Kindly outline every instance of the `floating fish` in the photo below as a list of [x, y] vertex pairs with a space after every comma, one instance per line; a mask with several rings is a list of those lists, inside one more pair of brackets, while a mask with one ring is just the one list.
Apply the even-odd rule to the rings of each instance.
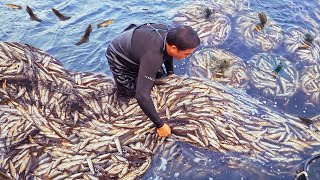
[[258, 18], [259, 16], [260, 23], [256, 25], [254, 29], [258, 31], [264, 30], [263, 29], [264, 27], [267, 22], [267, 17], [265, 13], [263, 12], [259, 13], [258, 14]]
[[284, 64], [280, 63], [279, 64], [276, 68], [276, 69], [272, 71], [272, 74], [275, 78], [277, 76], [279, 72], [283, 69], [283, 65]]
[[61, 13], [57, 10], [53, 8], [52, 9], [52, 10], [56, 16], [58, 16], [61, 21], [63, 21], [67, 20], [71, 18], [70, 16], [66, 16]]
[[304, 40], [303, 40], [301, 45], [299, 45], [298, 49], [307, 49], [311, 46], [314, 39], [314, 36], [309, 33], [307, 33], [304, 38]]
[[102, 27], [106, 27], [113, 23], [114, 19], [111, 19], [107, 20], [103, 22], [98, 24], [97, 27], [98, 28]]
[[42, 20], [37, 17], [33, 12], [31, 8], [28, 6], [27, 5], [26, 10], [28, 13], [31, 19], [35, 21], [41, 22]]
[[21, 10], [22, 8], [22, 6], [13, 4], [7, 4], [5, 5], [12, 9], [17, 10]]
[[78, 45], [76, 46], [80, 45], [89, 41], [89, 37], [91, 32], [92, 32], [92, 25], [90, 24], [87, 28], [84, 34], [81, 38], [79, 42], [74, 45]]

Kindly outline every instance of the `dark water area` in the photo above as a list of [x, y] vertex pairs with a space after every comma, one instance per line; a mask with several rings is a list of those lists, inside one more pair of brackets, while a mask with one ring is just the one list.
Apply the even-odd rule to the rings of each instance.
[[[106, 48], [112, 39], [116, 36], [127, 26], [132, 23], [139, 24], [149, 22], [170, 24], [177, 10], [187, 4], [200, 1], [184, 0], [125, 0], [121, 1], [113, 0], [103, 0], [99, 1], [89, 0], [59, 0], [51, 1], [29, 0], [18, 1], [0, 0], [0, 41], [18, 42], [28, 44], [46, 51], [55, 58], [60, 60], [67, 70], [82, 72], [86, 71], [111, 75], [105, 55]], [[162, 164], [164, 163], [162, 151], [156, 154], [151, 168], [142, 179], [244, 179], [293, 179], [294, 172], [284, 175], [279, 172], [279, 176], [269, 176], [261, 173], [261, 169], [268, 169], [275, 174], [277, 170], [271, 170], [269, 164], [264, 167], [257, 163], [243, 160], [244, 163], [231, 168], [226, 165], [225, 161], [229, 161], [233, 158], [241, 159], [243, 155], [234, 153], [224, 154], [199, 149], [187, 144], [179, 143], [180, 150], [185, 162], [190, 164], [192, 173], [188, 174], [182, 170], [172, 168], [164, 170]], [[280, 25], [284, 34], [294, 27], [299, 27], [310, 30], [314, 28], [311, 23], [304, 20], [303, 16], [306, 14], [315, 19], [319, 29], [320, 22], [316, 17], [320, 12], [320, 0], [268, 0], [250, 0], [250, 9], [257, 12], [263, 11]], [[244, 90], [252, 96], [277, 111], [305, 117], [312, 117], [319, 114], [320, 109], [317, 105], [306, 104], [307, 98], [301, 89], [293, 96], [284, 100], [262, 96], [254, 87], [248, 87]], [[231, 33], [225, 42], [217, 47], [231, 52], [246, 62], [255, 55], [262, 52], [261, 50], [246, 46], [240, 39], [236, 29], [236, 21], [241, 14], [233, 16], [228, 16], [231, 22]], [[308, 63], [299, 61], [297, 56], [286, 51], [283, 42], [279, 47], [267, 52], [281, 55], [293, 63], [297, 71], [301, 71]], [[182, 61], [174, 61], [176, 75], [187, 75], [189, 58]], [[78, 46], [74, 45], [81, 37], [89, 23], [93, 28], [89, 42]], [[25, 9], [28, 4], [38, 16], [43, 22], [31, 21]], [[71, 16], [71, 20], [61, 21], [52, 13], [51, 8], [55, 8], [66, 15]], [[114, 22], [107, 27], [97, 28], [97, 24], [112, 18]], [[20, 4], [23, 10], [13, 10], [7, 7], [7, 3]], [[207, 155], [205, 160], [197, 159], [196, 152]], [[170, 165], [178, 163], [178, 160], [173, 160]], [[318, 162], [314, 167], [320, 167]], [[204, 176], [195, 176], [200, 174]]]
[[[229, 180], [250, 179], [254, 180], [261, 179], [279, 180], [288, 179], [294, 179], [294, 174], [282, 174], [279, 169], [273, 169], [272, 165], [268, 164], [263, 164], [255, 162], [252, 160], [248, 160], [244, 154], [231, 152], [232, 153], [222, 153], [201, 149], [185, 143], [177, 141], [173, 145], [160, 148], [157, 154], [154, 155], [154, 159], [150, 168], [142, 178], [144, 180], [149, 180], [153, 179], [157, 180], [166, 179], [178, 179], [185, 180], [183, 179], [202, 180]], [[275, 175], [268, 175], [265, 171], [266, 168], [268, 171]], [[171, 150], [172, 154], [167, 152]], [[230, 164], [234, 164], [231, 168]]]

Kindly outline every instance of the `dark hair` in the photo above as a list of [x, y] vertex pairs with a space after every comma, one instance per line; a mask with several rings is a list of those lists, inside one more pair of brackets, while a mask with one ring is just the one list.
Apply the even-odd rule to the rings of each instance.
[[167, 40], [166, 40], [169, 45], [174, 45], [180, 50], [184, 50], [188, 49], [195, 48], [200, 44], [200, 40], [197, 33], [192, 27], [183, 25], [178, 26], [170, 30], [169, 31], [167, 35]]

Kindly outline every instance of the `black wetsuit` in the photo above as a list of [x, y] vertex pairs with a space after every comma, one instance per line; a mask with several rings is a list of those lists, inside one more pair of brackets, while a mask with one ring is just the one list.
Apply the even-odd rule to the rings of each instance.
[[[115, 80], [118, 92], [128, 97], [132, 97], [135, 96], [139, 105], [145, 114], [153, 121], [157, 128], [161, 127], [164, 123], [160, 118], [155, 108], [150, 95], [155, 80], [161, 70], [166, 72], [167, 75], [173, 74], [173, 58], [167, 54], [165, 47], [166, 37], [169, 28], [165, 25], [159, 24], [145, 24], [140, 26], [132, 25], [128, 27], [117, 37], [109, 44], [106, 54], [107, 59]], [[164, 64], [165, 68], [161, 65]]]

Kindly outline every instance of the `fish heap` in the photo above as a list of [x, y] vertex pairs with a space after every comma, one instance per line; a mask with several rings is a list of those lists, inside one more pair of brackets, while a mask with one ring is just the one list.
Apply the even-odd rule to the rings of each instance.
[[289, 53], [294, 53], [299, 57], [302, 62], [316, 63], [320, 63], [320, 53], [319, 55], [320, 49], [320, 36], [318, 35], [314, 32], [299, 28], [292, 28], [287, 31], [289, 31], [285, 36], [284, 42], [286, 49]]
[[320, 66], [316, 64], [313, 64], [315, 65], [305, 66], [301, 74], [301, 86], [302, 90], [306, 93], [309, 98], [309, 102], [316, 106], [320, 105]]
[[247, 0], [210, 0], [211, 3], [217, 5], [219, 5], [221, 7], [222, 11], [223, 12], [227, 13], [229, 15], [234, 16], [238, 13], [242, 11], [248, 10], [249, 8], [249, 1]]
[[207, 48], [195, 52], [189, 59], [189, 70], [188, 72], [190, 76], [205, 78], [215, 81], [230, 85], [234, 87], [246, 87], [248, 80], [246, 66], [241, 58], [238, 57], [229, 52], [219, 49]]
[[299, 78], [298, 73], [292, 63], [283, 57], [279, 55], [267, 53], [260, 53], [253, 56], [248, 62], [248, 75], [250, 78], [250, 84], [254, 87], [258, 89], [265, 95], [278, 99], [287, 99], [292, 96], [296, 93], [299, 87], [299, 83], [298, 82]]
[[266, 14], [262, 12], [262, 13], [251, 12], [243, 15], [238, 18], [236, 22], [237, 24], [236, 31], [242, 36], [240, 36], [243, 41], [249, 46], [251, 47], [258, 48], [263, 51], [267, 51], [272, 49], [276, 49], [282, 42], [283, 37], [282, 36], [282, 30], [280, 26], [273, 20], [271, 18], [267, 18]]
[[[167, 139], [158, 137], [155, 132], [154, 124], [149, 120], [140, 108], [135, 99], [128, 101], [119, 101], [114, 90], [114, 84], [111, 77], [92, 73], [78, 73], [65, 70], [60, 62], [41, 50], [24, 44], [1, 42], [0, 47], [0, 111], [0, 173], [14, 179], [74, 179], [78, 178], [87, 179], [133, 179], [141, 177], [151, 164], [152, 156], [160, 146], [168, 141], [176, 140], [221, 153], [236, 152], [242, 153], [248, 158], [264, 164], [272, 162], [276, 162], [275, 168], [279, 168], [281, 172], [291, 172], [293, 167], [301, 163], [307, 157], [319, 152], [320, 142], [320, 120], [315, 120], [311, 123], [306, 123], [298, 118], [287, 114], [283, 114], [271, 109], [244, 93], [232, 88], [218, 83], [197, 78], [182, 77], [174, 76], [158, 80], [151, 94], [160, 117], [168, 123], [172, 129], [172, 135]], [[261, 169], [269, 174], [268, 169]]]
[[211, 5], [207, 5], [198, 3], [196, 4], [190, 4], [186, 6], [179, 10], [177, 14], [173, 18], [173, 24], [176, 25], [181, 25], [181, 24], [190, 26], [197, 32], [200, 39], [202, 45], [206, 46], [207, 45], [214, 45], [216, 46], [222, 44], [228, 37], [231, 29], [230, 22], [229, 18], [220, 11], [219, 11], [217, 6]]

